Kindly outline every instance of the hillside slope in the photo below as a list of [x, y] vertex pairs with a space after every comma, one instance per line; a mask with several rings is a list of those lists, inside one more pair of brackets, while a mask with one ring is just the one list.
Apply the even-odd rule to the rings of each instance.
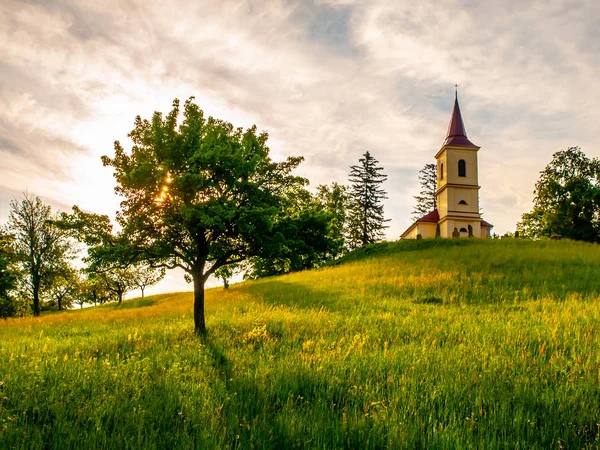
[[372, 246], [350, 255], [336, 266], [207, 291], [207, 324], [210, 335], [203, 341], [192, 335], [192, 293], [167, 294], [136, 301], [36, 318], [12, 319], [0, 323], [0, 448], [525, 448], [597, 448], [600, 442], [600, 296], [600, 246], [572, 242], [484, 241], [480, 240], [405, 242]]

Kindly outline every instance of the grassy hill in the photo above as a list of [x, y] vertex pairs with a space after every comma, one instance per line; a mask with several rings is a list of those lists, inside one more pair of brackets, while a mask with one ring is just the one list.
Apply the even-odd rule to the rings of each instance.
[[598, 448], [600, 441], [600, 246], [563, 241], [555, 242], [453, 240], [382, 244], [359, 250], [332, 267], [231, 286], [230, 290], [214, 289], [207, 292], [207, 323], [210, 335], [203, 341], [192, 335], [192, 293], [168, 294], [80, 311], [0, 322], [0, 448], [323, 448], [486, 448]]

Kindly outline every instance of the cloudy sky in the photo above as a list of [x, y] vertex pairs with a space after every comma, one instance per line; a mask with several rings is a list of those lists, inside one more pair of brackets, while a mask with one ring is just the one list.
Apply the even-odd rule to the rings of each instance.
[[[299, 171], [315, 185], [336, 181], [345, 183], [349, 168], [367, 149], [378, 159], [388, 175], [386, 213], [391, 220], [387, 238], [395, 240], [410, 223], [410, 215], [418, 188], [417, 171], [434, 157], [445, 137], [454, 95], [454, 82], [459, 83], [459, 99], [469, 138], [482, 148], [479, 153], [481, 201], [485, 219], [494, 224], [497, 234], [512, 230], [522, 214], [530, 209], [534, 182], [555, 151], [578, 145], [589, 156], [600, 156], [600, 3], [596, 0], [485, 1], [323, 0], [222, 0], [206, 1], [50, 0], [28, 1], [0, 0], [0, 224], [7, 220], [9, 201], [27, 190], [63, 211], [76, 204], [87, 210], [114, 216], [119, 200], [114, 194], [111, 169], [101, 167], [100, 155], [111, 154], [114, 139], [125, 144], [135, 116], [150, 117], [153, 111], [169, 111], [173, 99], [193, 96], [206, 113], [244, 127], [254, 124], [269, 132], [272, 156], [279, 160], [289, 155], [303, 155], [306, 159]], [[157, 290], [187, 289], [179, 274], [172, 274]]]

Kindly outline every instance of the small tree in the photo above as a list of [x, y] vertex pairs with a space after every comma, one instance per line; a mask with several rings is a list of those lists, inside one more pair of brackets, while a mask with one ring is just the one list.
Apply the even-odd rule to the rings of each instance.
[[98, 273], [97, 275], [104, 283], [106, 290], [114, 294], [118, 304], [122, 304], [123, 297], [126, 293], [136, 288], [137, 287], [135, 273], [132, 268], [112, 268], [112, 269]]
[[541, 173], [534, 192], [534, 209], [529, 213], [523, 214], [521, 222], [516, 225], [520, 236], [539, 237], [550, 237], [554, 235], [558, 235], [576, 240], [582, 240], [590, 242], [600, 242], [600, 160], [594, 158], [590, 159], [577, 147], [571, 147], [564, 151], [560, 151], [554, 154], [552, 160]]
[[79, 277], [78, 282], [77, 290], [73, 298], [73, 303], [80, 306], [81, 310], [85, 304], [91, 303], [88, 296], [86, 295], [85, 288], [85, 280]]
[[217, 278], [222, 280], [224, 289], [228, 289], [230, 280], [233, 276], [240, 268], [239, 266], [235, 265], [227, 265], [229, 266], [224, 266], [220, 268], [215, 272], [214, 276]]
[[48, 279], [49, 284], [48, 293], [50, 298], [56, 301], [57, 309], [61, 311], [66, 308], [70, 307], [78, 292], [79, 287], [79, 283], [77, 271], [68, 265], [66, 265], [56, 271], [52, 277]]
[[81, 297], [84, 301], [84, 303], [93, 303], [94, 305], [103, 304], [110, 300], [111, 296], [106, 287], [106, 283], [97, 274], [87, 272], [85, 278], [81, 278], [80, 285]]
[[60, 270], [73, 255], [72, 245], [63, 231], [51, 225], [52, 214], [50, 206], [44, 205], [40, 198], [25, 193], [21, 199], [11, 201], [8, 226], [9, 230], [15, 237], [15, 246], [17, 258], [26, 274], [25, 286], [32, 303], [33, 312], [35, 316], [39, 316], [41, 310], [40, 301], [44, 281], [46, 281], [46, 286], [50, 286], [49, 282]]
[[384, 218], [383, 201], [387, 196], [381, 185], [388, 177], [382, 173], [383, 167], [376, 166], [379, 162], [367, 151], [359, 161], [360, 165], [352, 165], [349, 177], [350, 185], [350, 207], [348, 215], [348, 228], [347, 235], [350, 248], [355, 248], [376, 242], [384, 237], [385, 222], [389, 221]]
[[414, 220], [415, 220], [427, 214], [437, 208], [437, 201], [436, 197], [437, 185], [437, 168], [436, 164], [431, 163], [426, 165], [419, 171], [419, 175], [418, 177], [421, 188], [419, 195], [413, 197], [417, 201], [412, 214]]
[[146, 287], [155, 285], [165, 277], [165, 269], [163, 268], [158, 269], [150, 267], [146, 265], [137, 265], [132, 268], [133, 274], [133, 280], [135, 284], [141, 291], [141, 298], [144, 299], [144, 292]]
[[14, 237], [0, 228], [0, 318], [14, 317], [17, 313], [17, 305], [15, 304], [14, 291], [17, 286], [17, 279], [19, 274], [17, 264], [17, 257], [14, 246]]

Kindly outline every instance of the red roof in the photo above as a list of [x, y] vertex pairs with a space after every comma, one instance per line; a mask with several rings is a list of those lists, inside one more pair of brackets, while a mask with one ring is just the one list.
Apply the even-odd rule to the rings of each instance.
[[431, 222], [435, 223], [439, 222], [439, 214], [437, 209], [434, 209], [434, 210], [422, 217], [418, 219], [417, 218], [417, 222]]
[[[421, 222], [430, 223], [438, 223], [439, 221], [439, 214], [437, 209], [434, 209], [434, 210], [427, 214], [416, 220], [416, 222], [423, 223]], [[485, 226], [486, 227], [491, 228], [494, 226], [482, 219], [481, 222], [481, 226]]]
[[455, 102], [453, 111], [449, 126], [447, 136], [443, 146], [449, 145], [463, 147], [480, 148], [473, 144], [467, 137], [465, 128], [461, 114], [456, 92], [455, 98]]

